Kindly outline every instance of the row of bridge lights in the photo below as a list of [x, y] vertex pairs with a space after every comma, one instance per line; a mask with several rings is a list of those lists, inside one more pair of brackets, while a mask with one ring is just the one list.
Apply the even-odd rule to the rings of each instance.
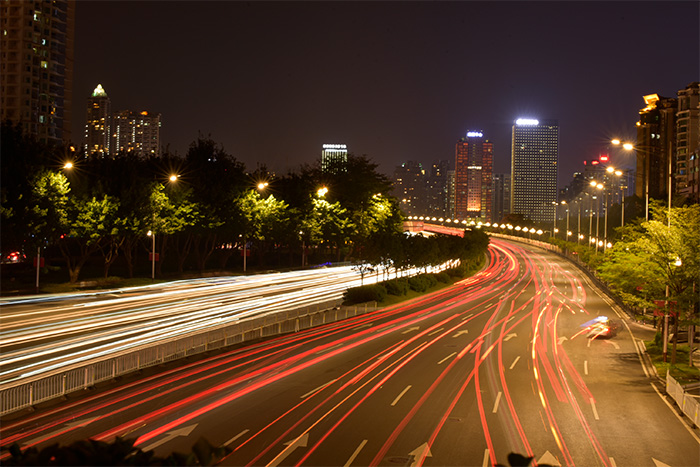
[[[487, 223], [463, 220], [461, 221], [457, 219], [447, 219], [425, 216], [408, 216], [408, 220], [433, 221], [466, 225], [475, 226], [476, 228], [489, 227], [512, 230], [520, 232], [541, 235], [544, 233], [542, 229], [538, 229], [518, 226], [514, 226], [511, 224], [502, 224], [486, 222]], [[597, 244], [601, 247], [605, 245], [604, 241], [594, 238], [590, 238], [590, 243], [594, 245]], [[582, 234], [579, 234], [579, 240], [583, 240], [586, 237]], [[567, 237], [571, 236], [574, 233], [571, 231], [567, 231]], [[607, 242], [607, 248], [611, 248], [613, 243]], [[558, 232], [557, 228], [554, 233]]]

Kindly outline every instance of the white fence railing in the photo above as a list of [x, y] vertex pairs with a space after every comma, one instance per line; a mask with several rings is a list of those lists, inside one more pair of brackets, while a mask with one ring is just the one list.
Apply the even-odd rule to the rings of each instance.
[[700, 401], [698, 396], [692, 395], [686, 392], [683, 386], [682, 386], [667, 372], [666, 385], [666, 391], [674, 400], [682, 411], [692, 422], [696, 427], [700, 426]]
[[309, 307], [273, 313], [260, 317], [217, 327], [210, 330], [147, 346], [120, 354], [114, 354], [108, 358], [61, 369], [52, 374], [29, 381], [20, 381], [9, 387], [0, 388], [0, 415], [11, 413], [80, 390], [86, 389], [100, 382], [149, 367], [207, 351], [259, 338], [297, 331], [363, 314], [377, 309], [376, 305], [340, 306], [341, 299]]

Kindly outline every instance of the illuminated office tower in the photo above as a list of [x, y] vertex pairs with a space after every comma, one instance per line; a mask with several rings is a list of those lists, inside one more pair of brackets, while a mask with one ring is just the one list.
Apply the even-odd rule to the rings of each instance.
[[323, 146], [321, 158], [321, 167], [323, 172], [330, 172], [345, 171], [345, 165], [347, 164], [348, 152], [346, 144], [324, 144]]
[[503, 218], [509, 214], [510, 204], [510, 194], [511, 178], [510, 174], [504, 174], [493, 174], [492, 208], [492, 222], [501, 222]]
[[112, 118], [113, 146], [113, 153], [133, 153], [141, 157], [157, 156], [160, 155], [160, 140], [161, 114], [158, 114], [145, 111], [139, 112], [125, 111], [121, 111], [114, 114]]
[[105, 91], [99, 83], [88, 100], [87, 106], [85, 136], [85, 156], [96, 155], [103, 157], [110, 154], [111, 138], [111, 102]]
[[669, 187], [669, 168], [672, 175], [675, 170], [675, 155], [676, 143], [675, 124], [678, 100], [674, 98], [668, 98], [653, 94], [643, 96], [645, 107], [639, 111], [639, 120], [636, 125], [637, 133], [637, 140], [635, 146], [637, 158], [635, 188], [638, 197], [645, 200], [647, 193], [650, 198], [667, 199], [669, 189], [673, 191], [673, 187]]
[[71, 124], [75, 15], [75, 2], [70, 0], [14, 1], [3, 0], [0, 4], [0, 17], [2, 21], [2, 35], [0, 39], [1, 60], [0, 97], [1, 118], [20, 125], [25, 134], [35, 136], [40, 142], [61, 144], [71, 142]]
[[527, 219], [539, 222], [552, 222], [554, 218], [555, 203], [557, 199], [557, 175], [559, 144], [559, 129], [557, 120], [540, 121], [533, 119], [522, 118], [515, 121], [512, 130], [511, 185], [511, 213], [523, 215]]
[[482, 132], [471, 131], [456, 144], [455, 155], [455, 217], [459, 219], [472, 218], [477, 218], [487, 221], [491, 221], [492, 199], [492, 186], [493, 144], [484, 138]]
[[399, 199], [401, 210], [407, 215], [421, 215], [427, 213], [427, 206], [426, 185], [427, 177], [421, 163], [414, 161], [408, 161], [395, 168], [393, 185], [394, 195]]

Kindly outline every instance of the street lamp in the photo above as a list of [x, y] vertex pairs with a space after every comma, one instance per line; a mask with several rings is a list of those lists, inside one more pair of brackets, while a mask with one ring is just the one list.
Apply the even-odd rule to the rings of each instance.
[[152, 239], [152, 251], [151, 255], [152, 259], [152, 280], [154, 280], [155, 274], [156, 249], [156, 243], [155, 232], [151, 230], [147, 231], [147, 236], [150, 236]]
[[554, 237], [557, 230], [556, 228], [557, 214], [557, 207], [558, 203], [555, 201], [553, 201], [552, 204], [554, 207], [554, 215], [553, 220], [552, 235], [550, 236]]
[[[644, 166], [645, 202], [645, 220], [649, 221], [649, 180], [650, 176], [649, 171], [650, 166], [649, 166], [648, 158]], [[635, 150], [637, 152], [645, 153], [648, 157], [650, 153], [641, 149], [630, 143], [623, 143], [618, 139], [614, 139], [610, 142], [614, 145], [622, 145], [623, 149], [627, 151]], [[670, 207], [671, 191], [671, 159], [669, 156], [669, 166], [668, 170], [669, 174], [669, 184], [668, 188], [669, 196], [669, 205]]]
[[568, 240], [568, 238], [571, 234], [570, 229], [570, 211], [569, 204], [565, 201], [567, 200], [563, 200], [562, 199], [561, 204], [566, 206], [566, 236], [565, 240], [569, 241]]
[[[599, 212], [597, 212], [596, 219], [596, 253], [600, 245], [599, 238], [599, 229], [600, 219]], [[590, 186], [600, 190], [604, 188], [603, 184], [594, 181], [590, 181]], [[605, 225], [607, 228], [607, 195], [606, 198], [606, 210]], [[592, 210], [591, 212], [591, 222], [592, 220]], [[594, 196], [593, 199], [597, 199]], [[589, 232], [590, 235], [590, 229]]]

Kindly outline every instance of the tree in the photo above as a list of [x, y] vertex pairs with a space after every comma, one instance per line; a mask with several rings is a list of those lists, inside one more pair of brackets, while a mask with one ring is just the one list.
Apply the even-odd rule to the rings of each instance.
[[[697, 310], [698, 306], [697, 286], [700, 282], [700, 206], [696, 205], [667, 209], [657, 203], [650, 205], [651, 220], [642, 223], [639, 229], [626, 230], [622, 241], [615, 244], [612, 250], [599, 269], [601, 276], [610, 282], [628, 304], [639, 306], [652, 306], [652, 301], [676, 302], [680, 318], [692, 326], [698, 324]], [[675, 363], [675, 355], [678, 319], [676, 319], [674, 337], [672, 363]], [[665, 292], [668, 285], [668, 298]]]

